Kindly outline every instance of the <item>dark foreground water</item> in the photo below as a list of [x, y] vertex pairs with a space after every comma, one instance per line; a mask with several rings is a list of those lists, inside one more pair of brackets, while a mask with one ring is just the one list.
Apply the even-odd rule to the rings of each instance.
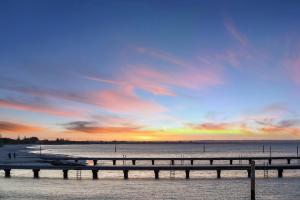
[[[0, 199], [202, 199], [206, 200], [217, 199], [223, 200], [240, 199], [250, 199], [250, 182], [245, 171], [236, 172], [222, 171], [222, 179], [216, 179], [216, 172], [196, 172], [192, 171], [190, 175], [191, 180], [185, 180], [185, 176], [184, 172], [175, 172], [175, 179], [170, 179], [170, 172], [165, 171], [160, 173], [160, 180], [154, 180], [154, 176], [153, 172], [129, 172], [129, 180], [123, 180], [123, 172], [99, 172], [99, 180], [91, 180], [91, 172], [82, 172], [82, 180], [76, 180], [76, 172], [70, 172], [70, 180], [62, 180], [62, 172], [44, 171], [40, 173], [41, 178], [37, 180], [32, 179], [32, 171], [12, 171], [12, 179], [3, 179], [3, 172], [0, 173]], [[164, 156], [185, 157], [196, 156], [200, 157], [213, 156], [235, 156], [258, 155], [269, 155], [269, 145], [265, 145], [265, 152], [262, 152], [262, 144], [230, 144], [206, 145], [206, 152], [203, 152], [203, 145], [195, 144], [141, 144], [137, 145], [127, 144], [117, 146], [117, 153], [114, 152], [114, 145], [72, 145], [50, 146], [43, 146], [43, 153], [63, 154], [81, 156], [121, 156], [125, 155], [128, 157], [139, 156], [166, 157]], [[263, 178], [263, 172], [257, 172], [256, 189], [257, 199], [282, 199], [295, 200], [300, 199], [300, 171], [284, 171], [284, 178], [278, 179], [276, 171], [270, 171], [268, 179]], [[272, 144], [272, 155], [296, 155], [296, 144]], [[111, 165], [111, 161], [100, 162], [100, 165]], [[146, 162], [137, 162], [137, 165], [151, 164]], [[208, 164], [208, 162], [202, 161], [194, 164]], [[160, 164], [170, 164], [163, 160]], [[179, 162], [175, 164], [189, 164]], [[119, 165], [124, 164], [120, 160]], [[276, 161], [278, 163], [287, 161]], [[297, 163], [294, 160], [292, 164]], [[222, 161], [216, 164], [223, 163]]]

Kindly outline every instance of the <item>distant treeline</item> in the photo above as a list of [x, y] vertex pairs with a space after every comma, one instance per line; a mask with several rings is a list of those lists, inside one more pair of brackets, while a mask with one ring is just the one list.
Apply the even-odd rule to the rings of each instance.
[[300, 140], [206, 140], [186, 141], [75, 141], [67, 140], [62, 138], [58, 138], [54, 140], [40, 140], [39, 138], [35, 137], [27, 137], [15, 139], [9, 138], [4, 138], [0, 137], [0, 147], [1, 145], [10, 144], [47, 144], [51, 145], [72, 144], [255, 144], [259, 143], [260, 144], [292, 143], [299, 144]]

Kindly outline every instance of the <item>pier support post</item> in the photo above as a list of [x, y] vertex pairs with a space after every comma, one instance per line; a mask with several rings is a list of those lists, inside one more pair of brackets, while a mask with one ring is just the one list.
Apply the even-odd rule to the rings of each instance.
[[221, 170], [217, 170], [217, 178], [220, 179], [221, 177]]
[[127, 180], [128, 178], [128, 170], [123, 170], [124, 175], [124, 179]]
[[5, 173], [5, 178], [10, 178], [11, 176], [10, 171], [12, 170], [10, 169], [4, 169]]
[[113, 160], [113, 165], [116, 165], [116, 160]]
[[98, 170], [92, 170], [93, 178], [94, 180], [98, 179]]
[[282, 178], [283, 176], [283, 169], [278, 169], [278, 178]]
[[93, 160], [94, 167], [95, 166], [97, 165], [97, 160]]
[[152, 165], [156, 164], [155, 163], [155, 160], [152, 160]]
[[251, 169], [249, 170], [247, 170], [248, 176], [248, 178], [251, 178]]
[[287, 164], [290, 164], [291, 159], [287, 159]]
[[186, 179], [189, 179], [190, 177], [190, 170], [185, 170], [186, 175]]
[[159, 179], [159, 170], [154, 170], [155, 175], [155, 179]]
[[68, 170], [63, 170], [63, 177], [64, 179], [68, 179]]
[[132, 165], [136, 165], [136, 160], [132, 160]]
[[268, 161], [271, 166], [272, 163], [272, 159], [270, 158], [269, 157]]
[[233, 160], [230, 160], [230, 165], [234, 164], [233, 163]]
[[249, 165], [251, 165], [252, 161], [253, 160], [249, 159]]
[[213, 160], [210, 160], [210, 165], [213, 165]]
[[40, 169], [33, 169], [33, 172], [34, 178], [39, 178], [39, 173]]
[[171, 165], [174, 165], [174, 160], [171, 160]]
[[251, 200], [255, 200], [255, 161], [252, 161], [251, 164], [251, 169], [250, 167], [251, 173]]
[[194, 160], [189, 161], [191, 162], [191, 165], [193, 165]]

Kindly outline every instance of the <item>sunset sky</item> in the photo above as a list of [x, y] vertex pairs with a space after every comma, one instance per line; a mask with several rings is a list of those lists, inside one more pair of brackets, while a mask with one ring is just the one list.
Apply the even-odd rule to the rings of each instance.
[[35, 136], [48, 139], [61, 138], [76, 140], [183, 140], [281, 139], [300, 139], [300, 1], [251, 1], [191, 0], [183, 1], [127, 0], [98, 1], [58, 0], [18, 0], [2, 0], [0, 4], [0, 132], [2, 137]]

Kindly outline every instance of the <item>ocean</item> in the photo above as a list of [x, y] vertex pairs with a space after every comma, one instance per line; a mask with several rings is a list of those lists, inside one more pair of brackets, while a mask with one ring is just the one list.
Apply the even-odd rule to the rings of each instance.
[[[32, 171], [16, 170], [12, 172], [12, 178], [8, 179], [3, 178], [4, 172], [0, 172], [0, 199], [15, 199], [194, 199], [213, 200], [250, 199], [250, 182], [245, 171], [222, 171], [221, 179], [216, 179], [216, 171], [191, 171], [190, 179], [186, 181], [184, 172], [176, 172], [171, 175], [169, 171], [160, 172], [160, 180], [155, 180], [153, 172], [147, 171], [129, 172], [129, 180], [123, 180], [123, 173], [120, 171], [111, 171], [99, 172], [99, 180], [92, 180], [92, 174], [88, 171], [83, 171], [81, 179], [77, 180], [76, 175], [76, 171], [70, 171], [68, 180], [62, 180], [62, 172], [58, 171], [40, 171], [40, 179], [32, 179]], [[263, 144], [243, 143], [225, 144], [204, 144], [118, 144], [116, 148], [118, 152], [114, 152], [115, 145], [109, 144], [73, 145], [42, 145], [42, 154], [57, 154], [74, 156], [105, 157], [180, 157], [204, 157], [235, 156], [240, 157], [252, 155], [265, 156], [289, 155], [296, 156], [297, 143], [269, 143], [264, 145], [264, 153], [263, 150]], [[300, 171], [286, 170], [282, 178], [277, 178], [277, 171], [269, 171], [268, 178], [264, 178], [263, 171], [256, 171], [256, 195], [257, 199], [268, 199], [277, 200], [282, 199], [295, 200], [300, 199]], [[39, 153], [39, 146], [30, 146], [27, 150], [31, 152]], [[137, 161], [136, 165], [150, 165], [150, 161]], [[194, 164], [209, 165], [208, 161], [194, 161]], [[97, 161], [101, 165], [111, 165], [112, 161]], [[131, 162], [118, 161], [117, 165], [131, 165]], [[156, 164], [165, 165], [169, 165], [169, 161], [156, 161]], [[174, 164], [183, 165], [189, 165], [188, 161], [184, 162], [178, 161]], [[221, 164], [228, 163], [228, 161], [215, 161], [214, 164]], [[282, 161], [273, 161], [273, 163], [286, 163], [286, 160]], [[257, 161], [256, 164], [262, 164], [267, 161]], [[290, 164], [295, 164], [299, 162], [293, 160]], [[241, 164], [249, 163], [246, 161]]]

